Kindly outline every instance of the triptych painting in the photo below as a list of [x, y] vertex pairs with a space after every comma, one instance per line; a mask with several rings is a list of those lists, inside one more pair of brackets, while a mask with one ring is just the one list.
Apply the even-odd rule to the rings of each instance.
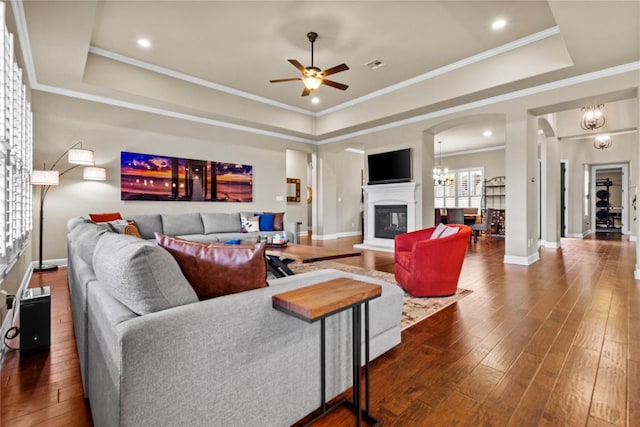
[[179, 158], [129, 152], [121, 152], [121, 200], [187, 201], [248, 202], [252, 202], [253, 169], [251, 165]]

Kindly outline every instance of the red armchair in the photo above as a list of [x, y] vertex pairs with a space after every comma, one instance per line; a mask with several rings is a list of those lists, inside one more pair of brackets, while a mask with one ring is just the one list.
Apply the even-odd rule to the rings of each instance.
[[446, 296], [455, 294], [460, 273], [472, 230], [467, 226], [459, 224], [451, 224], [452, 227], [459, 227], [459, 232], [445, 237], [430, 239], [436, 227], [396, 235], [394, 252], [396, 281], [410, 294], [414, 296]]

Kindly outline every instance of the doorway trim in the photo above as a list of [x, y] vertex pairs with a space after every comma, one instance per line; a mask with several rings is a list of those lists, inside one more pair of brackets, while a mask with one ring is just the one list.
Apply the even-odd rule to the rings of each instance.
[[629, 235], [629, 212], [628, 205], [629, 201], [628, 182], [628, 163], [613, 163], [611, 164], [603, 164], [591, 165], [591, 184], [590, 223], [590, 233], [595, 233], [596, 231], [595, 221], [596, 209], [596, 199], [595, 195], [596, 191], [596, 175], [599, 170], [614, 169], [621, 169], [622, 175], [621, 183], [622, 191], [621, 203], [622, 211], [622, 226], [621, 231], [622, 235]]

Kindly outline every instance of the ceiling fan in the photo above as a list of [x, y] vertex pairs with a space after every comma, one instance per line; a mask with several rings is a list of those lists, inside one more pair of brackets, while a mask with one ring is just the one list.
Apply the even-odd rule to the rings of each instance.
[[312, 92], [319, 88], [322, 84], [342, 90], [346, 90], [349, 86], [347, 85], [326, 79], [327, 76], [348, 70], [350, 68], [345, 64], [341, 64], [325, 70], [322, 70], [314, 66], [313, 47], [318, 35], [316, 32], [308, 32], [307, 36], [311, 44], [311, 67], [305, 67], [298, 61], [294, 59], [287, 60], [303, 74], [299, 77], [271, 80], [269, 81], [273, 83], [301, 80], [305, 86], [301, 96], [307, 96]]

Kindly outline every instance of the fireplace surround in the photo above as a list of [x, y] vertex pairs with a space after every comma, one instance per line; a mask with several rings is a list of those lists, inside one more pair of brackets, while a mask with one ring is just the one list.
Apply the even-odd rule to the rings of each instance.
[[[393, 236], [398, 232], [407, 232], [416, 230], [416, 193], [417, 183], [413, 182], [399, 183], [363, 186], [364, 196], [364, 238], [362, 244], [354, 245], [355, 249], [367, 249], [393, 252], [394, 246]], [[389, 215], [384, 217], [382, 228], [388, 229], [376, 235], [376, 206], [381, 211], [388, 211]], [[395, 209], [400, 206], [406, 207], [406, 213], [403, 218], [400, 211]], [[404, 227], [403, 231], [398, 230]]]

